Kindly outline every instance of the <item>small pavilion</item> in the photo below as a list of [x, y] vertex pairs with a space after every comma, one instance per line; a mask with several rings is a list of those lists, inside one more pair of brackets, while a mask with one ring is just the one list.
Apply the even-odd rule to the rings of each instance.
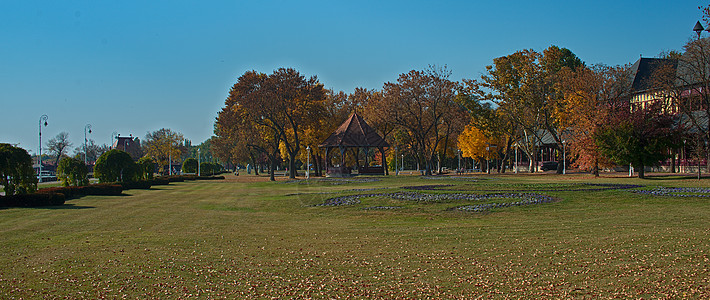
[[[391, 147], [386, 141], [355, 112], [332, 134], [318, 147], [325, 148], [326, 175], [334, 177], [351, 176], [352, 168], [345, 166], [345, 154], [348, 149], [356, 148], [356, 158], [358, 174], [362, 174], [385, 175], [386, 161], [384, 147]], [[381, 155], [381, 166], [369, 166], [368, 159], [365, 155], [365, 165], [360, 165], [358, 157], [361, 148], [365, 148], [367, 154], [370, 148], [375, 148], [379, 150]], [[334, 149], [339, 150], [341, 157], [341, 164], [338, 166], [331, 166], [329, 158]]]

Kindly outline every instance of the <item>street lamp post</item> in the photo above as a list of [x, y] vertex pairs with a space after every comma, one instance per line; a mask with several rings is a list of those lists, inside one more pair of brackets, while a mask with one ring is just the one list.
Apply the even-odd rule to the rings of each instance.
[[48, 125], [47, 121], [48, 117], [45, 113], [40, 117], [39, 122], [39, 175], [39, 182], [42, 182], [42, 155], [41, 130], [43, 124], [46, 127]]
[[308, 146], [306, 147], [307, 153], [307, 159], [306, 174], [305, 172], [306, 179], [309, 179], [310, 160], [310, 150], [311, 150], [310, 146]]
[[84, 129], [85, 129], [84, 133], [85, 133], [84, 154], [84, 162], [86, 166], [87, 164], [87, 148], [88, 150], [87, 143], [88, 143], [87, 136], [87, 129], [89, 134], [93, 131], [91, 131], [92, 126], [90, 124], [86, 124]]
[[401, 167], [400, 165], [401, 171], [403, 171], [404, 164], [403, 161], [403, 154], [401, 154]]
[[487, 161], [486, 159], [487, 165], [487, 169], [486, 173], [490, 174], [490, 144], [487, 144], [486, 151], [487, 149]]

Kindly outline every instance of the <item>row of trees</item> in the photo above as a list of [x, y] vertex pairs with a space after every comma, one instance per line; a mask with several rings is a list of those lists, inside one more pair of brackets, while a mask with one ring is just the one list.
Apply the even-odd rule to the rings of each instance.
[[[214, 153], [222, 159], [236, 163], [250, 161], [256, 166], [259, 157], [266, 157], [273, 178], [273, 171], [279, 158], [288, 159], [289, 176], [295, 178], [296, 159], [304, 160], [305, 147], [318, 145], [329, 135], [355, 110], [364, 115], [368, 122], [380, 131], [381, 135], [411, 154], [425, 167], [427, 174], [431, 174], [435, 154], [453, 155], [458, 131], [467, 121], [468, 113], [457, 97], [457, 83], [449, 79], [451, 73], [448, 69], [431, 66], [426, 70], [420, 71], [414, 70], [400, 76], [395, 83], [386, 83], [382, 91], [357, 89], [351, 94], [324, 89], [315, 76], [308, 79], [293, 69], [279, 69], [268, 75], [254, 71], [249, 71], [242, 75], [231, 89], [224, 108], [219, 112], [215, 125], [216, 137], [213, 144]], [[312, 158], [319, 176], [324, 161], [323, 151], [316, 147], [311, 147]]]
[[[204, 162], [209, 162], [214, 161], [211, 152], [211, 140], [208, 140], [197, 146], [192, 146], [191, 142], [185, 139], [183, 135], [170, 129], [163, 128], [149, 133], [147, 133], [142, 143], [139, 142], [137, 138], [131, 139], [142, 146], [135, 153], [131, 153], [137, 159], [143, 156], [149, 157], [156, 161], [160, 167], [161, 172], [168, 171], [162, 169], [169, 164], [170, 160], [180, 162], [187, 158], [197, 158], [199, 149], [199, 154]], [[73, 145], [70, 140], [68, 132], [61, 132], [49, 140], [46, 145], [48, 152], [54, 159], [57, 166], [61, 165], [62, 158], [79, 158], [83, 161], [85, 148], [83, 142], [80, 147], [76, 147], [73, 155], [69, 156], [69, 150]], [[104, 153], [110, 150], [112, 146], [106, 145], [96, 145], [93, 140], [88, 140], [86, 148], [87, 161], [94, 162]]]
[[[257, 163], [266, 159], [272, 171], [280, 158], [287, 159], [291, 178], [295, 177], [295, 160], [305, 161], [305, 146], [310, 145], [317, 176], [324, 161], [322, 150], [316, 147], [351, 113], [356, 111], [392, 145], [412, 157], [431, 175], [436, 160], [445, 157], [454, 158], [460, 149], [463, 156], [483, 160], [498, 158], [501, 162], [498, 172], [505, 172], [505, 165], [511, 164], [511, 154], [518, 150], [526, 156], [532, 173], [537, 167], [541, 147], [551, 141], [556, 149], [569, 149], [569, 156], [578, 167], [598, 175], [600, 168], [631, 164], [644, 176], [644, 167], [654, 165], [671, 156], [683, 138], [696, 141], [694, 149], [701, 152], [704, 141], [710, 140], [710, 86], [707, 73], [710, 68], [710, 39], [696, 39], [685, 45], [683, 53], [672, 51], [662, 55], [674, 62], [650, 75], [648, 89], [658, 101], [635, 106], [631, 100], [635, 93], [631, 66], [587, 65], [569, 49], [551, 46], [540, 52], [528, 49], [494, 59], [479, 78], [452, 82], [448, 68], [432, 66], [424, 70], [414, 70], [400, 75], [395, 82], [386, 82], [380, 90], [355, 89], [351, 94], [324, 89], [316, 77], [306, 78], [293, 69], [278, 69], [269, 75], [255, 71], [245, 72], [233, 86], [215, 123], [214, 154], [224, 161]], [[558, 154], [558, 173], [562, 173], [563, 157]], [[393, 150], [389, 152], [389, 161], [394, 157]]]

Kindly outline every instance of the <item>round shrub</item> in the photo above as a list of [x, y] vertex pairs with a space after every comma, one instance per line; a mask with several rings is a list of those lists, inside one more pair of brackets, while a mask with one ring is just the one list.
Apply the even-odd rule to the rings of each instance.
[[182, 172], [185, 173], [197, 173], [198, 166], [198, 162], [196, 159], [192, 158], [187, 158], [183, 163], [182, 168]]
[[31, 193], [35, 191], [37, 187], [37, 179], [36, 174], [32, 166], [32, 159], [25, 149], [17, 147], [4, 143], [0, 143], [0, 185], [4, 186], [5, 195], [24, 194]]
[[139, 178], [143, 180], [152, 180], [154, 174], [156, 170], [156, 162], [151, 158], [146, 156], [139, 159], [137, 163], [139, 170]]
[[84, 162], [77, 159], [69, 157], [66, 157], [61, 159], [57, 168], [57, 176], [62, 182], [63, 186], [84, 186], [89, 184], [88, 175], [88, 169], [84, 163]]
[[128, 153], [117, 149], [113, 149], [102, 154], [96, 162], [94, 169], [94, 175], [98, 178], [101, 183], [114, 182], [128, 182], [136, 180], [138, 176], [138, 167]]

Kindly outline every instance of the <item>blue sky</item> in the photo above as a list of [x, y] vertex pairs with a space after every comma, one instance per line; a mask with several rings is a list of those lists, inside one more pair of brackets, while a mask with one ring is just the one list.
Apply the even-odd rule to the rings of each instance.
[[68, 132], [76, 148], [83, 142], [85, 124], [91, 124], [94, 132], [88, 136], [100, 144], [110, 142], [112, 132], [143, 138], [147, 133], [164, 127], [180, 132], [196, 145], [212, 135], [214, 118], [223, 105], [229, 89], [241, 74], [251, 69], [268, 73], [279, 67], [294, 67], [306, 76], [316, 75], [327, 88], [351, 92], [356, 86], [379, 90], [386, 81], [395, 81], [399, 74], [431, 64], [446, 65], [453, 71], [453, 79], [477, 78], [494, 59], [528, 47], [539, 51], [553, 44], [570, 49], [588, 64], [602, 63], [612, 65], [632, 63], [640, 56], [653, 57], [663, 50], [679, 49], [693, 36], [692, 27], [702, 16], [698, 6], [708, 5], [700, 1], [238, 1], [56, 1], [0, 0], [0, 142], [16, 144], [36, 154], [38, 147], [38, 122], [41, 114], [47, 114], [49, 126], [42, 128], [43, 143], [61, 131]]

